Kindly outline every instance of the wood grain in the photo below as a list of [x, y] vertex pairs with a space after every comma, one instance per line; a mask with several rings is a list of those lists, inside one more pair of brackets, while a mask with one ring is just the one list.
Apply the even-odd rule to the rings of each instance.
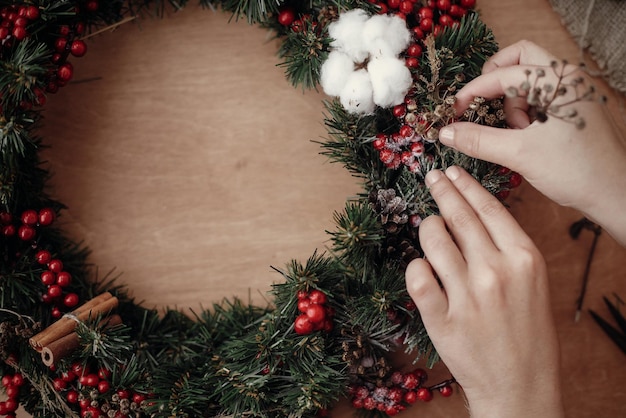
[[[290, 86], [277, 64], [277, 43], [262, 29], [233, 21], [225, 14], [191, 6], [162, 20], [146, 20], [91, 39], [87, 56], [75, 60], [75, 81], [49, 100], [41, 133], [51, 147], [44, 154], [54, 175], [52, 193], [69, 207], [61, 221], [71, 236], [92, 248], [91, 262], [98, 266], [101, 277], [114, 269], [136, 298], [149, 307], [199, 308], [233, 295], [262, 304], [272, 282], [282, 280], [269, 266], [282, 267], [292, 259], [304, 261], [317, 249], [323, 251], [329, 240], [324, 231], [333, 228], [332, 213], [342, 209], [345, 199], [360, 191], [357, 181], [337, 165], [329, 164], [314, 141], [324, 138], [322, 94], [312, 91], [303, 92]], [[576, 241], [569, 238], [566, 230], [581, 214], [555, 205], [525, 184], [510, 199], [512, 212], [542, 250], [550, 270], [553, 306], [561, 337], [567, 417], [626, 417], [626, 359], [585, 313], [577, 324], [573, 322], [576, 298], [592, 234], [584, 234]], [[571, 61], [579, 60], [579, 50], [545, 0], [479, 0], [480, 11], [502, 46], [527, 38]], [[605, 234], [600, 238], [585, 305], [607, 316], [600, 297], [616, 292], [626, 298], [626, 251]], [[415, 406], [400, 416], [446, 417], [467, 415], [462, 395]], [[353, 416], [344, 402], [331, 415], [339, 418]], [[442, 365], [432, 370], [433, 380], [447, 373]]]

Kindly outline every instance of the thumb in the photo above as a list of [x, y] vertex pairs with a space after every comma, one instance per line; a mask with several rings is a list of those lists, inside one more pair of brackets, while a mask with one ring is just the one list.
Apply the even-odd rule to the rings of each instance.
[[443, 144], [451, 147], [469, 156], [505, 166], [519, 172], [519, 161], [523, 143], [521, 136], [522, 130], [504, 129], [484, 126], [469, 122], [457, 122], [441, 128], [439, 135], [440, 140]]

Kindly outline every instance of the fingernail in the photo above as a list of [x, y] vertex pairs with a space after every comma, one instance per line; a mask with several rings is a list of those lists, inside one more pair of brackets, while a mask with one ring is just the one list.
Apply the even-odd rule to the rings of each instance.
[[446, 176], [452, 181], [454, 181], [458, 179], [461, 174], [461, 169], [457, 166], [450, 166], [445, 172]]
[[454, 128], [449, 126], [444, 126], [439, 132], [439, 138], [441, 142], [447, 145], [453, 143], [455, 133], [455, 129]]
[[425, 177], [425, 181], [426, 185], [430, 187], [442, 178], [443, 174], [440, 170], [431, 170], [431, 171], [427, 173]]

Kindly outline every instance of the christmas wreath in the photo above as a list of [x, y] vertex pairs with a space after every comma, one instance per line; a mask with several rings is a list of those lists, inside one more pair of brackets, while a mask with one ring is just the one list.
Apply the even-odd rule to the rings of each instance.
[[[503, 101], [477, 98], [461, 116], [454, 108], [454, 92], [480, 73], [483, 62], [498, 49], [492, 34], [474, 10], [474, 0], [293, 1], [201, 0], [203, 6], [215, 6], [274, 31], [280, 40], [279, 54], [289, 82], [305, 88], [320, 86], [334, 99], [325, 102], [328, 140], [320, 145], [323, 153], [362, 180], [363, 189], [334, 218], [337, 228], [329, 233], [333, 248], [275, 270], [285, 279], [273, 286], [271, 307], [250, 306], [235, 298], [223, 301], [191, 317], [171, 308], [164, 313], [142, 307], [115, 281], [97, 280], [87, 264], [87, 249], [67, 238], [54, 222], [65, 207], [46, 192], [48, 176], [38, 153], [45, 142], [36, 133], [45, 99], [73, 79], [72, 60], [87, 53], [86, 35], [154, 10], [163, 14], [165, 2], [126, 0], [31, 0], [0, 2], [0, 155], [0, 348], [3, 386], [8, 399], [0, 403], [0, 415], [13, 416], [19, 404], [35, 416], [96, 417], [188, 416], [323, 417], [338, 399], [345, 396], [365, 416], [393, 416], [418, 400], [429, 401], [435, 392], [450, 396], [455, 379], [429, 384], [425, 370], [394, 371], [390, 358], [399, 349], [431, 366], [439, 360], [404, 285], [404, 268], [410, 260], [421, 255], [417, 234], [421, 219], [438, 211], [422, 179], [430, 169], [461, 165], [501, 200], [522, 181], [519, 175], [503, 167], [470, 158], [438, 142], [438, 128], [458, 119], [504, 128]], [[186, 2], [170, 2], [177, 9]]]

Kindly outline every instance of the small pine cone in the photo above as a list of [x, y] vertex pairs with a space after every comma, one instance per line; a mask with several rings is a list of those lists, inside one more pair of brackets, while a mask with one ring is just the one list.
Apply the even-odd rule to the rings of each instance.
[[[408, 221], [407, 202], [396, 194], [395, 189], [379, 189], [374, 199], [374, 207], [375, 211], [380, 214], [381, 222], [388, 233], [393, 234], [397, 233]], [[370, 194], [370, 201], [373, 200]]]

